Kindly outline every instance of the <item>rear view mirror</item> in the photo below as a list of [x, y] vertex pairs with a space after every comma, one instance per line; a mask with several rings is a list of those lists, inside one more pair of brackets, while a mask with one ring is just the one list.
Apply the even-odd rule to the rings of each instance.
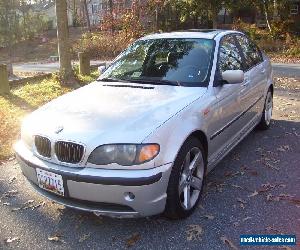
[[244, 72], [241, 70], [227, 70], [223, 72], [222, 73], [222, 80], [229, 84], [235, 84], [242, 83], [244, 80]]

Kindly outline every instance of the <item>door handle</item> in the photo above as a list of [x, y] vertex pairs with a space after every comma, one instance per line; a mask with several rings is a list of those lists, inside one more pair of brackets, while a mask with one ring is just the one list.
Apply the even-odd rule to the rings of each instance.
[[241, 85], [243, 86], [247, 86], [250, 82], [250, 80], [246, 78], [244, 81], [245, 82]]
[[265, 74], [266, 72], [265, 68], [264, 70], [263, 68], [261, 71], [261, 74]]

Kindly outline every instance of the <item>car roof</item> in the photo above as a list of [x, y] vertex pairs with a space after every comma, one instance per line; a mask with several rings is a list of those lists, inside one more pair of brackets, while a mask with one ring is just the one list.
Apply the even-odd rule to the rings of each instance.
[[224, 35], [230, 33], [241, 33], [233, 30], [208, 29], [191, 29], [189, 30], [178, 31], [163, 33], [156, 33], [148, 35], [140, 39], [143, 40], [154, 39], [173, 38], [196, 38], [213, 39], [220, 34]]

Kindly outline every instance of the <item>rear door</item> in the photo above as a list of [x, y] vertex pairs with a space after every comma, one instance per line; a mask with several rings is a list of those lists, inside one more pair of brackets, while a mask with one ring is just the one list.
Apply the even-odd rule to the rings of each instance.
[[245, 80], [240, 91], [240, 101], [243, 114], [241, 118], [243, 122], [243, 126], [249, 126], [253, 120], [260, 112], [260, 108], [262, 100], [264, 88], [266, 85], [267, 78], [266, 65], [264, 65], [263, 57], [261, 52], [255, 44], [244, 35], [238, 34], [236, 38], [240, 47], [242, 55], [244, 62], [244, 66]]

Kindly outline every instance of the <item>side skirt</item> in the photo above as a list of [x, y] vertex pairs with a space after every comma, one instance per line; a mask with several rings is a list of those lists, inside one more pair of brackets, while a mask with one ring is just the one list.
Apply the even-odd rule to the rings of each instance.
[[240, 142], [256, 127], [260, 120], [260, 115], [258, 115], [253, 118], [253, 119], [249, 124], [249, 126], [247, 126], [242, 130], [240, 132], [232, 142], [224, 147], [224, 149], [220, 152], [213, 158], [208, 162], [207, 169], [207, 173], [208, 173], [215, 168], [218, 163]]

